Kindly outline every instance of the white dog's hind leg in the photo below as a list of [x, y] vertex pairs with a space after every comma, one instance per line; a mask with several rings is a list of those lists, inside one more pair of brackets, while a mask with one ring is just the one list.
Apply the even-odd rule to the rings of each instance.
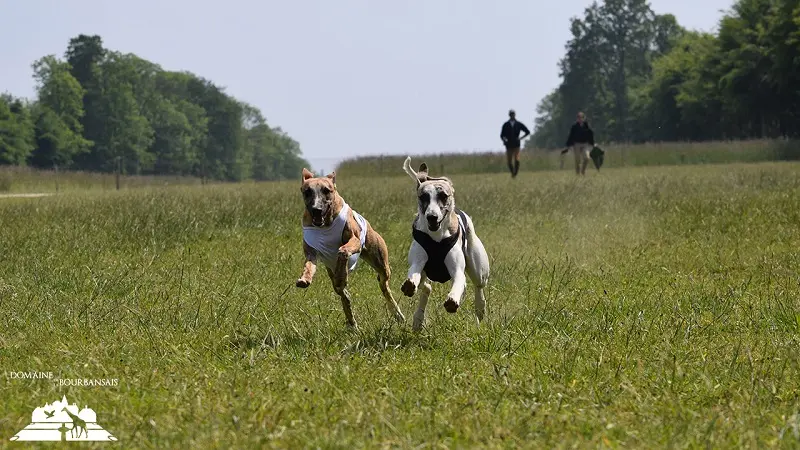
[[413, 325], [412, 327], [413, 331], [420, 331], [424, 322], [425, 311], [432, 288], [431, 284], [427, 279], [427, 278], [423, 273], [420, 283], [421, 286], [417, 304], [417, 307], [413, 317]]
[[412, 241], [408, 255], [408, 260], [410, 267], [408, 273], [408, 277], [402, 286], [401, 291], [408, 297], [413, 297], [416, 290], [419, 285], [422, 278], [422, 272], [428, 259], [427, 253], [425, 251], [416, 241]]
[[484, 319], [486, 306], [484, 289], [488, 283], [489, 273], [489, 258], [482, 243], [478, 237], [473, 234], [468, 245], [468, 254], [466, 260], [467, 272], [475, 288], [475, 295], [474, 302], [475, 313], [479, 322]]
[[484, 320], [486, 308], [485, 296], [483, 287], [475, 286], [474, 307], [476, 316], [478, 323], [482, 322]]
[[490, 271], [489, 257], [482, 242], [477, 235], [471, 218], [467, 217], [469, 233], [468, 236], [466, 262], [468, 276], [469, 276], [475, 287], [475, 297], [474, 302], [475, 313], [479, 322], [483, 320], [485, 315], [486, 304], [484, 290], [488, 283]]

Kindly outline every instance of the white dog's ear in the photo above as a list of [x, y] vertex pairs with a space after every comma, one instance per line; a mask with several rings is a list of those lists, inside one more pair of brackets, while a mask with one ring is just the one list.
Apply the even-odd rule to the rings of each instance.
[[304, 168], [302, 170], [302, 181], [304, 182], [314, 176], [308, 169]]
[[423, 181], [427, 180], [427, 174], [421, 175], [414, 171], [411, 167], [410, 162], [411, 159], [409, 155], [405, 160], [403, 164], [403, 169], [411, 178], [415, 180], [417, 187], [419, 187]]
[[428, 168], [426, 164], [422, 163], [418, 172], [417, 175], [419, 182], [422, 183], [431, 179], [431, 178], [428, 173]]

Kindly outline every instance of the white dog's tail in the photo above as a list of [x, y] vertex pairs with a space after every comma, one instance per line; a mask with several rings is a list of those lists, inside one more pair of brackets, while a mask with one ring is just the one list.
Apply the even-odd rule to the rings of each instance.
[[409, 155], [405, 160], [403, 164], [403, 168], [404, 170], [415, 182], [418, 186], [420, 182], [417, 172], [415, 172], [412, 168], [410, 163], [411, 159]]

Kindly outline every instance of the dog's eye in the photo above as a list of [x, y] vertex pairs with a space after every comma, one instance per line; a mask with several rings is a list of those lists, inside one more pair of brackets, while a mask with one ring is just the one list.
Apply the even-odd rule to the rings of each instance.
[[331, 191], [326, 187], [322, 187], [321, 190], [321, 191], [323, 195], [327, 195], [330, 194]]
[[430, 199], [430, 197], [428, 193], [424, 193], [419, 196], [420, 201], [425, 202], [423, 203], [428, 203]]
[[312, 190], [311, 189], [307, 189], [303, 191], [303, 195], [306, 197], [308, 197], [312, 194]]
[[446, 193], [442, 192], [441, 191], [438, 195], [439, 200], [442, 202], [443, 202], [447, 201], [448, 197], [448, 196]]

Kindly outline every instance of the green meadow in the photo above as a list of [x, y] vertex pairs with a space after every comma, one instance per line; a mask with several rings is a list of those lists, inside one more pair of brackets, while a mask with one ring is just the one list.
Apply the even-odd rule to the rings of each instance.
[[[605, 152], [603, 168], [615, 168], [648, 166], [681, 165], [791, 161], [800, 160], [800, 146], [796, 141], [760, 139], [756, 140], [701, 142], [672, 142], [637, 144], [599, 144]], [[494, 173], [504, 173], [508, 171], [505, 154], [501, 152], [448, 153], [414, 156], [415, 159], [424, 159], [432, 169], [441, 174]], [[404, 155], [392, 156], [367, 156], [349, 159], [340, 164], [338, 173], [356, 176], [395, 176], [404, 159]], [[564, 169], [574, 170], [574, 157], [572, 152], [562, 156], [559, 150], [527, 148], [521, 152], [522, 169], [530, 171], [546, 171]]]
[[[434, 285], [423, 332], [410, 331], [415, 300], [401, 295], [416, 203], [412, 181], [402, 172], [400, 157], [377, 172], [374, 163], [343, 163], [337, 182], [340, 193], [387, 240], [393, 272], [391, 286], [408, 321], [398, 326], [387, 313], [374, 275], [363, 261], [349, 279], [359, 331], [347, 330], [339, 301], [323, 269], [306, 291], [293, 286], [302, 269], [300, 180], [286, 182], [206, 185], [149, 180], [115, 191], [113, 176], [91, 182], [65, 178], [57, 196], [0, 199], [0, 367], [6, 372], [0, 387], [0, 447], [22, 448], [8, 440], [29, 423], [32, 409], [65, 396], [95, 409], [98, 423], [118, 438], [122, 448], [752, 448], [800, 446], [800, 163], [788, 162], [665, 165], [632, 163], [645, 150], [629, 150], [624, 165], [609, 147], [606, 167], [577, 178], [568, 157], [563, 170], [535, 170], [526, 155], [520, 176], [511, 180], [497, 154], [499, 170], [470, 170], [467, 158], [426, 159], [434, 176], [442, 166], [454, 182], [457, 205], [470, 214], [491, 258], [487, 320], [479, 325], [473, 315], [471, 283], [460, 311], [448, 315], [442, 306], [449, 286]], [[119, 379], [118, 386], [60, 387], [52, 381], [12, 379], [10, 372], [52, 371], [56, 378]], [[28, 174], [25, 182], [10, 179], [8, 192], [55, 192], [54, 179]], [[688, 146], [684, 158], [700, 157]], [[736, 155], [759, 153], [744, 147]]]

